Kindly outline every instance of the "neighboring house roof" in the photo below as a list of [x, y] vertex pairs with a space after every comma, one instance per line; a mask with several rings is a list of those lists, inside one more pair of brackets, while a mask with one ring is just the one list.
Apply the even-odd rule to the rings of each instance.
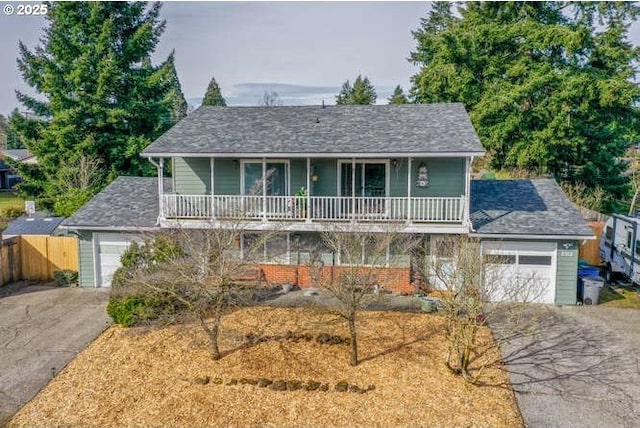
[[554, 179], [537, 179], [535, 180], [472, 180], [471, 185], [471, 197], [470, 216], [475, 234], [480, 236], [491, 235], [510, 237], [524, 236], [539, 237], [563, 237], [581, 239], [590, 239], [595, 236], [579, 212], [568, 199]]
[[145, 149], [141, 154], [148, 157], [193, 156], [245, 157], [263, 155], [279, 155], [289, 157], [323, 156], [332, 157], [356, 156], [360, 157], [425, 155], [446, 156], [482, 155], [484, 151], [463, 105], [458, 103], [444, 104], [380, 105], [318, 106], [248, 107], [222, 107], [202, 106], [182, 120]]
[[6, 229], [2, 233], [3, 237], [22, 235], [51, 235], [62, 221], [63, 217], [56, 217], [46, 216], [41, 213], [36, 213], [30, 217], [24, 215], [12, 221]]
[[[62, 222], [61, 226], [69, 229], [118, 230], [142, 230], [156, 227], [159, 211], [158, 178], [130, 177], [118, 177], [102, 191], [96, 195], [78, 211]], [[165, 189], [170, 189], [171, 179], [164, 179]]]
[[36, 163], [37, 161], [36, 157], [27, 149], [8, 149], [0, 151], [0, 154], [5, 157], [11, 159], [15, 161], [26, 163]]

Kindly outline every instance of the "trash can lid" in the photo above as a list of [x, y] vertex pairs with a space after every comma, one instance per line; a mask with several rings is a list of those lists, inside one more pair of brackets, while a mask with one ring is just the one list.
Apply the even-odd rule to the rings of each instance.
[[595, 275], [591, 276], [583, 277], [582, 279], [585, 285], [599, 286], [601, 287], [603, 286], [605, 281], [602, 277]]

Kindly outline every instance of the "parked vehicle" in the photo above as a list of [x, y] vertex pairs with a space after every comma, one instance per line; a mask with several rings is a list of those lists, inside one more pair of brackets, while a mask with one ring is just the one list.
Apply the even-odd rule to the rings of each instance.
[[609, 219], [606, 224], [599, 244], [600, 256], [605, 267], [605, 279], [610, 283], [617, 275], [621, 275], [636, 284], [640, 284], [640, 219], [617, 214], [613, 214]]

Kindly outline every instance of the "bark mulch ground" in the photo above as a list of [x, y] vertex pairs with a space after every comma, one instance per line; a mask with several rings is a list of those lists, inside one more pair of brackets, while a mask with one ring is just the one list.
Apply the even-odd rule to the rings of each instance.
[[[328, 315], [298, 308], [253, 307], [239, 310], [225, 318], [222, 345], [225, 357], [214, 362], [208, 353], [206, 340], [196, 325], [155, 328], [110, 328], [84, 351], [37, 396], [17, 413], [9, 425], [17, 427], [57, 426], [76, 427], [99, 427], [309, 426], [523, 426], [510, 388], [472, 386], [450, 373], [443, 363], [447, 347], [444, 337], [444, 318], [430, 314], [370, 311], [361, 314], [359, 321], [361, 363], [356, 368], [348, 365], [349, 346], [343, 343], [331, 344], [348, 335], [344, 323]], [[508, 384], [506, 375], [501, 369], [490, 369], [494, 382]]]

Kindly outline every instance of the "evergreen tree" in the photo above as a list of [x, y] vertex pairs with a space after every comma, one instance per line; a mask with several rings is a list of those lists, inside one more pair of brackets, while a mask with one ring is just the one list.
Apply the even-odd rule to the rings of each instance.
[[388, 98], [389, 104], [405, 104], [409, 103], [408, 99], [404, 93], [400, 85], [397, 85], [392, 96]]
[[[40, 96], [32, 97], [16, 91], [18, 99], [35, 117], [12, 116], [11, 125], [26, 145], [38, 158], [38, 168], [19, 167], [25, 181], [20, 188], [22, 192], [38, 197], [45, 206], [53, 206], [57, 200], [65, 200], [65, 212], [71, 212], [70, 206], [78, 207], [117, 175], [153, 174], [153, 168], [137, 154], [172, 125], [182, 115], [181, 94], [172, 55], [159, 66], [152, 65], [150, 58], [166, 25], [159, 19], [160, 3], [149, 4], [142, 2], [54, 2], [49, 6], [48, 23], [39, 45], [32, 52], [20, 41], [18, 67], [25, 81]], [[67, 169], [64, 176], [69, 177], [68, 167], [80, 164], [82, 159], [89, 159], [84, 165], [97, 165], [107, 171], [97, 171], [102, 180], [79, 180], [92, 184], [92, 188], [66, 195], [68, 186], [61, 182], [60, 170]], [[68, 198], [76, 199], [69, 204]]]
[[463, 102], [495, 169], [526, 169], [532, 174], [550, 174], [567, 183], [585, 183], [590, 189], [605, 188], [611, 200], [626, 197], [627, 180], [623, 173], [626, 164], [617, 161], [640, 135], [638, 102], [640, 98], [640, 88], [633, 81], [640, 58], [640, 49], [633, 47], [627, 38], [629, 25], [639, 13], [637, 4], [622, 2], [589, 3], [571, 2], [470, 2], [460, 5], [460, 17], [453, 16], [448, 5], [436, 3], [427, 18], [413, 34], [417, 42], [416, 51], [411, 54], [411, 60], [422, 68], [412, 79], [411, 96], [418, 102]]
[[222, 96], [220, 88], [215, 79], [215, 77], [212, 77], [205, 94], [202, 103], [203, 106], [227, 106], [226, 102], [223, 96]]
[[363, 78], [360, 74], [354, 82], [353, 87], [348, 80], [343, 84], [340, 92], [336, 97], [336, 105], [364, 105], [375, 104], [377, 96], [375, 89], [367, 77]]
[[171, 107], [171, 122], [176, 123], [187, 116], [188, 104], [184, 96], [175, 66], [175, 52], [172, 52], [167, 61], [167, 65], [171, 83], [171, 88], [167, 95], [167, 101]]

